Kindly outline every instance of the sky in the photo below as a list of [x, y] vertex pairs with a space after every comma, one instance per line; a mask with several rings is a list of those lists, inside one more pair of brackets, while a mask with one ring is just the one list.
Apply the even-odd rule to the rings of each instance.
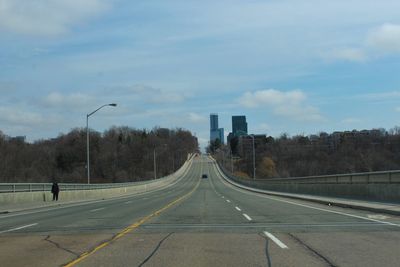
[[118, 103], [117, 107], [107, 107], [90, 117], [90, 128], [101, 132], [112, 126], [128, 126], [139, 129], [160, 127], [188, 129], [197, 136], [202, 147], [206, 146], [209, 138], [209, 113], [219, 113], [219, 126], [224, 128], [226, 136], [231, 130], [231, 115], [246, 115], [250, 133], [278, 136], [283, 133], [291, 135], [305, 135], [344, 130], [382, 128], [389, 129], [400, 124], [400, 0], [247, 0], [192, 1], [156, 0], [137, 1], [131, 0], [0, 0], [0, 131], [11, 136], [25, 135], [28, 141], [53, 138], [74, 128], [86, 126], [86, 114], [107, 103]]

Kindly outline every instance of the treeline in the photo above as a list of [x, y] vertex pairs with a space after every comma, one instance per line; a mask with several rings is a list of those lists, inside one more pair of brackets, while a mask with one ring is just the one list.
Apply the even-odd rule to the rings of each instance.
[[[127, 127], [113, 127], [103, 133], [90, 131], [90, 159], [91, 183], [102, 183], [125, 182], [154, 179], [154, 151], [156, 156], [156, 172], [158, 178], [170, 174], [179, 168], [187, 158], [187, 154], [198, 150], [197, 139], [188, 130], [176, 129], [155, 128], [151, 131], [134, 129]], [[77, 128], [66, 134], [62, 134], [53, 139], [37, 141], [33, 143], [27, 143], [19, 138], [9, 138], [0, 131], [0, 182], [50, 182], [55, 181], [73, 183], [86, 183], [86, 129]]]
[[[317, 135], [306, 136], [300, 135], [290, 137], [286, 133], [277, 138], [270, 137], [262, 138], [256, 138], [255, 144], [256, 158], [256, 178], [293, 177], [336, 174], [393, 170], [400, 170], [400, 128], [396, 127], [390, 130], [380, 129], [357, 131], [334, 132], [330, 134], [323, 132]], [[252, 145], [249, 139], [242, 142], [236, 142], [233, 150], [237, 157], [230, 161], [229, 157], [230, 147], [221, 147], [214, 153], [228, 170], [234, 169], [240, 176], [253, 177]], [[246, 147], [239, 150], [241, 145]]]

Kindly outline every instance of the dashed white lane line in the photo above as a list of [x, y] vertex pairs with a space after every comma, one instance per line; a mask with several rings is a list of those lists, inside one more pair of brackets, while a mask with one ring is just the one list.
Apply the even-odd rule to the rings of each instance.
[[16, 231], [22, 229], [34, 226], [38, 224], [39, 223], [33, 223], [35, 224], [31, 224], [15, 228], [10, 229], [8, 230], [0, 231], [0, 234], [8, 232]]
[[133, 201], [129, 201], [125, 202], [125, 204], [131, 204], [132, 202]]
[[263, 233], [282, 249], [288, 249], [288, 247], [281, 241], [273, 235], [270, 233], [266, 231], [263, 232]]
[[231, 203], [231, 201], [229, 200], [225, 200], [229, 203]]
[[237, 211], [241, 211], [241, 209], [240, 208], [236, 206], [235, 208]]
[[99, 211], [105, 209], [104, 207], [102, 208], [101, 208], [90, 210], [90, 212], [94, 212]]
[[252, 218], [251, 217], [244, 213], [243, 214], [243, 215], [247, 220], [252, 221]]

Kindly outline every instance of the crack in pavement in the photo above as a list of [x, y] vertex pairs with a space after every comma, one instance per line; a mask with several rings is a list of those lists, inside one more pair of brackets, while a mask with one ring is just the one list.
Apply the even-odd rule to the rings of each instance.
[[50, 237], [52, 236], [48, 235], [44, 240], [54, 245], [58, 248], [72, 254], [76, 256], [79, 256], [79, 254], [61, 246], [61, 245], [54, 241], [50, 240]]
[[156, 247], [150, 255], [137, 266], [140, 267], [142, 266], [151, 259], [161, 246], [163, 242], [173, 234], [175, 233], [173, 232], [170, 233], [161, 240], [160, 241]]
[[314, 249], [308, 245], [299, 238], [290, 233], [287, 234], [294, 239], [296, 241], [309, 250], [314, 254], [323, 260], [328, 266], [333, 267], [337, 267], [337, 265], [336, 265], [330, 261], [327, 257], [324, 256]]
[[261, 236], [264, 240], [265, 238], [265, 253], [267, 261], [267, 265], [268, 267], [272, 267], [272, 263], [268, 247], [269, 247], [269, 239], [265, 236], [260, 233], [259, 232], [259, 236]]

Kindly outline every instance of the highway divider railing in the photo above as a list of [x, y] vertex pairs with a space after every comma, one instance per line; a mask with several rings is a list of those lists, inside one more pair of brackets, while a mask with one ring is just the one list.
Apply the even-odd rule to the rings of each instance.
[[[86, 184], [82, 183], [78, 184], [70, 183], [58, 183], [59, 187], [61, 191], [89, 190], [107, 189], [128, 187], [132, 186], [149, 184], [157, 181], [161, 181], [166, 180], [174, 176], [179, 176], [185, 169], [190, 160], [194, 157], [192, 154], [188, 154], [188, 159], [176, 172], [164, 177], [156, 179], [150, 180], [133, 182], [121, 183], [113, 183], [91, 184]], [[0, 183], [0, 193], [30, 192], [44, 192], [51, 191], [52, 183]]]
[[[157, 190], [167, 186], [171, 186], [177, 182], [188, 172], [195, 154], [189, 154], [187, 159], [183, 165], [175, 172], [165, 177], [159, 178], [154, 180], [124, 183], [92, 184], [79, 184], [59, 183], [60, 191], [61, 191], [60, 196], [61, 201], [71, 201], [109, 198], [132, 194]], [[52, 200], [51, 191], [52, 183], [2, 183], [0, 186], [0, 204], [38, 202], [46, 202]]]
[[250, 187], [266, 190], [289, 193], [302, 194], [308, 194], [312, 195], [338, 197], [377, 201], [396, 202], [400, 202], [400, 171], [387, 171], [360, 173], [330, 175], [305, 177], [283, 178], [262, 179], [242, 178], [235, 176], [224, 168], [221, 164], [217, 163], [218, 168], [226, 177], [235, 182]]

